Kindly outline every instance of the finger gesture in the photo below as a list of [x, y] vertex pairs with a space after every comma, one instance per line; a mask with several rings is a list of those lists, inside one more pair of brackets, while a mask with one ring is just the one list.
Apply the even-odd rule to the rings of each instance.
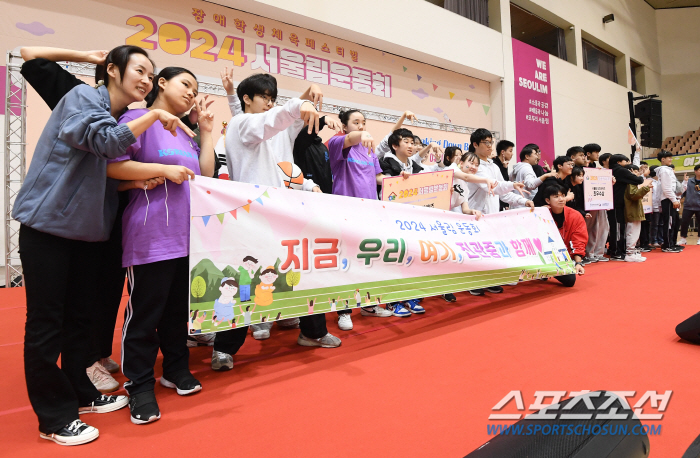
[[165, 130], [170, 131], [174, 137], [177, 136], [177, 128], [180, 127], [190, 138], [194, 137], [194, 132], [188, 127], [177, 117], [163, 110], [157, 109], [158, 110], [152, 110], [158, 114], [158, 119], [162, 124]]
[[314, 105], [314, 103], [309, 101], [305, 101], [301, 106], [300, 113], [301, 117], [308, 126], [308, 130], [307, 131], [309, 135], [313, 132], [319, 132], [319, 122], [320, 116]]
[[375, 141], [370, 133], [366, 131], [362, 133], [361, 140], [361, 144], [368, 149], [368, 155], [371, 155], [372, 151], [374, 151], [375, 147]]
[[212, 112], [207, 109], [213, 101], [207, 103], [207, 99], [208, 95], [207, 95], [198, 101], [199, 102], [195, 101], [193, 110], [197, 116], [197, 121], [201, 132], [212, 132], [214, 124], [214, 116]]
[[323, 94], [321, 88], [316, 84], [312, 84], [309, 89], [309, 96], [311, 97], [311, 101], [320, 111], [322, 108]]
[[228, 96], [229, 95], [234, 95], [233, 72], [233, 68], [229, 69], [228, 67], [224, 67], [224, 68], [220, 73], [222, 84]]
[[191, 124], [194, 125], [198, 124], [199, 120], [199, 112], [196, 107], [198, 103], [200, 104], [200, 111], [206, 111], [214, 102], [214, 100], [210, 101], [207, 101], [209, 95], [205, 95], [200, 101], [200, 102], [195, 102], [193, 107], [190, 111], [188, 118]]
[[408, 110], [404, 112], [404, 116], [406, 120], [415, 121], [417, 121], [418, 120], [414, 113]]
[[325, 126], [337, 132], [342, 128], [340, 121], [333, 118], [328, 118], [330, 117], [326, 116], [325, 121]]
[[520, 182], [514, 182], [513, 185], [514, 189], [520, 193], [524, 198], [526, 192], [529, 196], [530, 192], [526, 190], [525, 191], [525, 187], [524, 183]]

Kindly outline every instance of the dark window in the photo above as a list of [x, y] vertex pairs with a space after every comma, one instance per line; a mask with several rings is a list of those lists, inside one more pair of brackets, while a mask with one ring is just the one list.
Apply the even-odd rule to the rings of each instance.
[[511, 24], [511, 31], [512, 37], [534, 47], [564, 60], [567, 60], [566, 44], [565, 43], [564, 30], [512, 3], [510, 4]]
[[488, 0], [426, 0], [455, 13], [474, 21], [486, 26], [489, 26], [488, 11]]
[[609, 52], [605, 51], [589, 42], [585, 40], [582, 40], [583, 48], [583, 59], [584, 69], [616, 83], [618, 82], [615, 64], [615, 56]]
[[641, 76], [640, 74], [643, 70], [643, 66], [640, 64], [630, 59], [631, 75], [631, 80], [632, 90], [640, 93], [644, 93], [644, 90], [639, 83], [637, 78]]

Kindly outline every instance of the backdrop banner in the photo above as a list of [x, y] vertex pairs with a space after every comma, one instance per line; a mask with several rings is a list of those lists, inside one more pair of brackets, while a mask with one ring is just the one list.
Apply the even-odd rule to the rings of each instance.
[[513, 54], [515, 109], [516, 121], [516, 151], [520, 150], [529, 143], [534, 143], [538, 145], [542, 154], [542, 159], [546, 161], [551, 165], [555, 157], [552, 109], [551, 80], [549, 65], [549, 54], [513, 38], [512, 43]]
[[301, 191], [198, 177], [191, 182], [190, 277], [190, 311], [196, 332], [220, 331], [249, 324], [441, 294], [571, 273], [575, 268], [548, 209], [522, 209], [484, 216], [477, 222], [474, 217], [425, 207]]

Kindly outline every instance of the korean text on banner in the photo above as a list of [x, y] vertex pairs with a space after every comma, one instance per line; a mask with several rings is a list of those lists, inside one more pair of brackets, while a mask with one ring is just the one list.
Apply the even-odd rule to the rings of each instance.
[[519, 149], [530, 143], [535, 143], [540, 147], [542, 158], [551, 164], [555, 157], [554, 152], [554, 137], [552, 107], [550, 63], [550, 57], [548, 53], [526, 44], [516, 39], [512, 39], [514, 76], [516, 128], [516, 143]]
[[584, 198], [586, 211], [595, 210], [608, 210], [613, 209], [613, 194], [612, 171], [608, 169], [604, 169], [586, 168], [584, 182]]
[[453, 170], [443, 170], [445, 171], [415, 174], [406, 179], [400, 176], [396, 177], [387, 177], [383, 179], [382, 190], [382, 200], [398, 203], [405, 203], [420, 206], [445, 210], [450, 210], [451, 194], [453, 175]]
[[548, 209], [524, 209], [484, 217], [477, 221], [472, 217], [448, 211], [340, 196], [314, 193], [198, 177], [191, 183], [190, 311], [202, 332], [214, 332], [261, 322], [460, 291], [575, 272], [574, 266]]

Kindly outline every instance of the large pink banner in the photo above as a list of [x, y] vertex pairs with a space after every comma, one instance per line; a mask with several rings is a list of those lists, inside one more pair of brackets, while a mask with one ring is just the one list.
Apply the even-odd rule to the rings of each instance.
[[535, 143], [540, 147], [542, 158], [551, 165], [555, 157], [551, 95], [551, 82], [549, 64], [549, 54], [524, 43], [512, 38], [514, 73], [516, 128], [516, 151], [521, 150], [526, 144]]

